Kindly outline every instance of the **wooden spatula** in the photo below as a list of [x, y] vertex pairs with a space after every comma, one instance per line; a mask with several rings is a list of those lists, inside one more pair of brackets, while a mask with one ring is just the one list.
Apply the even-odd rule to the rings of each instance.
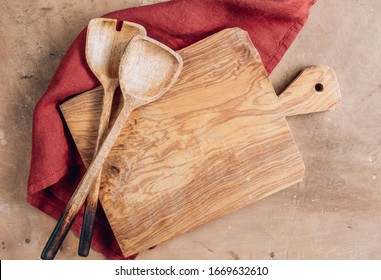
[[[127, 45], [133, 36], [139, 34], [146, 35], [146, 31], [144, 27], [140, 25], [126, 21], [122, 22], [121, 29], [117, 31], [117, 20], [113, 19], [99, 18], [91, 20], [88, 25], [86, 43], [86, 60], [91, 70], [101, 83], [104, 89], [103, 101], [99, 123], [97, 141], [95, 146], [94, 155], [96, 155], [101, 143], [107, 134], [113, 97], [115, 91], [119, 84], [119, 79], [118, 74], [120, 61]], [[91, 244], [98, 199], [101, 176], [102, 171], [100, 168], [86, 201], [78, 252], [80, 256], [88, 256]]]
[[129, 115], [135, 108], [151, 102], [157, 99], [165, 93], [175, 82], [179, 76], [182, 69], [182, 59], [178, 54], [164, 45], [146, 36], [138, 35], [133, 37], [127, 47], [120, 63], [119, 77], [123, 98], [123, 106], [111, 129], [73, 195], [51, 235], [41, 255], [41, 259], [52, 259], [54, 258], [74, 219], [83, 204], [98, 173]]

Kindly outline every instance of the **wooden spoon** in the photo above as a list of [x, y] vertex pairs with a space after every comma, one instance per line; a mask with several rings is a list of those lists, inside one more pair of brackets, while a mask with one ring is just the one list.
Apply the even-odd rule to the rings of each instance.
[[[117, 30], [117, 20], [113, 19], [99, 18], [91, 20], [88, 25], [86, 44], [86, 60], [91, 70], [101, 83], [104, 89], [103, 101], [94, 154], [95, 156], [106, 135], [106, 133], [109, 123], [114, 92], [119, 85], [119, 79], [118, 74], [120, 61], [127, 45], [133, 36], [139, 34], [146, 35], [146, 31], [144, 27], [134, 23], [123, 21], [120, 31]], [[91, 244], [98, 199], [102, 169], [100, 169], [96, 178], [92, 185], [91, 189], [86, 201], [78, 252], [79, 256], [88, 256]]]
[[52, 259], [54, 258], [74, 219], [84, 202], [91, 188], [91, 184], [96, 177], [131, 112], [138, 107], [151, 102], [157, 99], [165, 93], [176, 81], [179, 76], [182, 69], [182, 59], [177, 53], [164, 45], [146, 36], [138, 35], [133, 37], [127, 47], [120, 63], [119, 73], [119, 77], [123, 100], [122, 108], [109, 133], [100, 148], [97, 154], [89, 166], [79, 185], [67, 205], [61, 217], [53, 231], [41, 255], [41, 259]]

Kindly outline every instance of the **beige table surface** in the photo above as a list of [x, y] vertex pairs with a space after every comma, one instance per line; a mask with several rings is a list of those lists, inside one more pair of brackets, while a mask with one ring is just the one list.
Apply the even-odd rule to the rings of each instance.
[[[289, 123], [306, 165], [306, 172], [303, 182], [229, 215], [159, 245], [156, 249], [142, 252], [138, 259], [381, 259], [381, 2], [377, 0], [336, 1], [319, 0], [313, 8], [308, 22], [270, 78], [279, 92], [303, 67], [315, 64], [325, 64], [335, 68], [341, 87], [343, 100], [341, 106], [335, 111], [288, 118]], [[144, 0], [119, 1], [91, 0], [34, 1], [6, 0], [0, 3], [0, 210], [0, 259], [38, 259], [42, 249], [55, 224], [53, 219], [26, 203], [26, 188], [30, 162], [32, 113], [35, 105], [45, 90], [61, 58], [72, 41], [90, 19], [115, 10], [162, 1]], [[78, 238], [70, 232], [56, 259], [79, 259], [77, 252]], [[92, 251], [89, 259], [103, 259], [102, 254]]]

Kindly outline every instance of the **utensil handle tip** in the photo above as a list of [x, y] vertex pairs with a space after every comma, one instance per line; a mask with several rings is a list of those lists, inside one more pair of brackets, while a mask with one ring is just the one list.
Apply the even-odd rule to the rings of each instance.
[[43, 250], [40, 257], [43, 260], [53, 260], [55, 257], [62, 244], [62, 243], [66, 236], [74, 220], [74, 219], [70, 218], [68, 212], [64, 211], [56, 225]]
[[97, 204], [88, 204], [90, 205], [86, 205], [85, 215], [83, 220], [82, 227], [78, 249], [78, 255], [83, 257], [87, 257], [88, 256], [90, 251], [93, 233], [94, 228], [95, 218], [97, 208]]

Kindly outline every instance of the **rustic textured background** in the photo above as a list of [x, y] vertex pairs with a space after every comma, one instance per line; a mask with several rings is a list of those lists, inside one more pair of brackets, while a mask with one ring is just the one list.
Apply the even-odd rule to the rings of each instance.
[[[306, 165], [306, 172], [304, 181], [257, 203], [162, 244], [155, 249], [141, 253], [139, 259], [381, 259], [381, 35], [381, 2], [376, 0], [331, 1], [319, 0], [311, 10], [310, 19], [281, 62], [270, 77], [279, 92], [303, 67], [315, 64], [324, 64], [335, 68], [341, 86], [343, 102], [336, 111], [289, 118], [289, 123]], [[32, 113], [35, 105], [43, 93], [59, 62], [69, 45], [90, 19], [115, 10], [163, 1], [146, 0], [114, 1], [99, 0], [27, 1], [1, 1], [0, 36], [0, 142], [0, 259], [38, 259], [45, 242], [55, 224], [54, 220], [26, 203], [26, 187], [30, 161]], [[77, 259], [78, 238], [70, 232], [57, 259]], [[102, 255], [92, 251], [89, 258], [102, 259]]]

